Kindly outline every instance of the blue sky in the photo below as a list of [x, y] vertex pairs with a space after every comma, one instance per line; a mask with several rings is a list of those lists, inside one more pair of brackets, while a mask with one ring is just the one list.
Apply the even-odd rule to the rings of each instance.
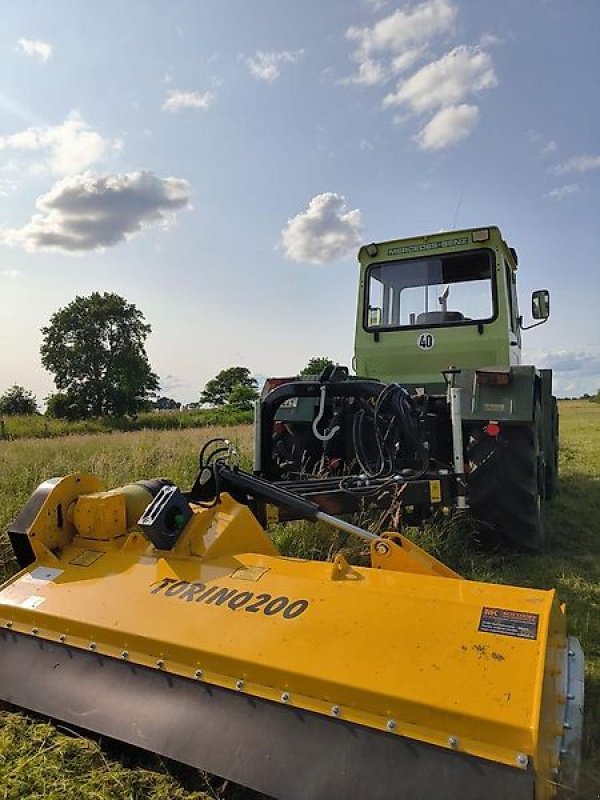
[[15, 382], [32, 388], [40, 400], [52, 390], [52, 379], [39, 365], [40, 328], [57, 308], [90, 291], [117, 291], [142, 310], [154, 330], [146, 346], [165, 393], [184, 401], [196, 400], [203, 384], [223, 367], [241, 363], [259, 375], [295, 373], [313, 355], [324, 354], [348, 364], [352, 353], [358, 243], [496, 223], [519, 253], [520, 305], [527, 314], [531, 290], [544, 286], [552, 291], [552, 315], [549, 324], [525, 334], [525, 358], [555, 369], [558, 394], [578, 394], [600, 388], [600, 267], [596, 244], [600, 206], [600, 106], [598, 102], [600, 5], [596, 0], [425, 0], [421, 2], [277, 0], [116, 1], [97, 3], [24, 0], [4, 5], [0, 41], [0, 391]]

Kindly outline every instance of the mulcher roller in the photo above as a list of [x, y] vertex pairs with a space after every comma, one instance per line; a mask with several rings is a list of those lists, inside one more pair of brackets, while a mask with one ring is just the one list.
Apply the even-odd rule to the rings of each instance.
[[565, 611], [555, 592], [466, 581], [399, 534], [369, 535], [371, 567], [350, 566], [341, 554], [330, 563], [282, 557], [258, 521], [236, 479], [248, 493], [253, 477], [231, 469], [228, 483], [217, 484], [211, 504], [162, 481], [141, 482], [107, 492], [94, 476], [79, 474], [48, 480], [36, 490], [8, 531], [21, 571], [0, 587], [0, 698], [7, 703], [151, 751], [285, 800], [365, 799], [432, 800], [436, 798], [538, 800], [555, 797], [559, 786], [576, 781], [583, 709], [583, 654], [577, 641], [567, 636]]

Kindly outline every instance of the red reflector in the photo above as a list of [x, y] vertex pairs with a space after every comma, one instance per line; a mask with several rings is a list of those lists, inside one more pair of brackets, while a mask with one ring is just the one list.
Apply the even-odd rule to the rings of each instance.
[[497, 437], [500, 433], [500, 425], [495, 421], [490, 421], [484, 428], [484, 430], [489, 436], [493, 437]]
[[268, 378], [264, 383], [262, 391], [261, 396], [264, 397], [271, 391], [279, 386], [288, 383], [293, 382], [298, 379], [295, 377], [284, 377], [280, 378]]
[[476, 379], [478, 384], [485, 385], [505, 385], [510, 383], [511, 379], [511, 375], [509, 370], [496, 371], [492, 370], [476, 370]]

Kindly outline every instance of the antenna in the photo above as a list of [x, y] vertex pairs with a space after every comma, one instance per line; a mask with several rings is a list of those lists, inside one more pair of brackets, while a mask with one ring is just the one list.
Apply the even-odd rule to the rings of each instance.
[[462, 186], [460, 194], [455, 211], [452, 227], [452, 229], [456, 228], [458, 215], [463, 201], [464, 193], [464, 185]]

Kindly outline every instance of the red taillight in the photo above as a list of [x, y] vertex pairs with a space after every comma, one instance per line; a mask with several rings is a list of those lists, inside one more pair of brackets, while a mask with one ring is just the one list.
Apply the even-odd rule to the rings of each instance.
[[500, 426], [498, 422], [494, 421], [489, 421], [487, 425], [484, 428], [485, 433], [491, 437], [498, 437], [500, 433]]
[[508, 385], [511, 381], [511, 375], [510, 370], [476, 370], [476, 380], [479, 385]]
[[268, 378], [264, 383], [262, 391], [261, 396], [264, 397], [271, 391], [281, 385], [296, 381], [298, 379], [295, 377], [282, 377], [280, 378]]

